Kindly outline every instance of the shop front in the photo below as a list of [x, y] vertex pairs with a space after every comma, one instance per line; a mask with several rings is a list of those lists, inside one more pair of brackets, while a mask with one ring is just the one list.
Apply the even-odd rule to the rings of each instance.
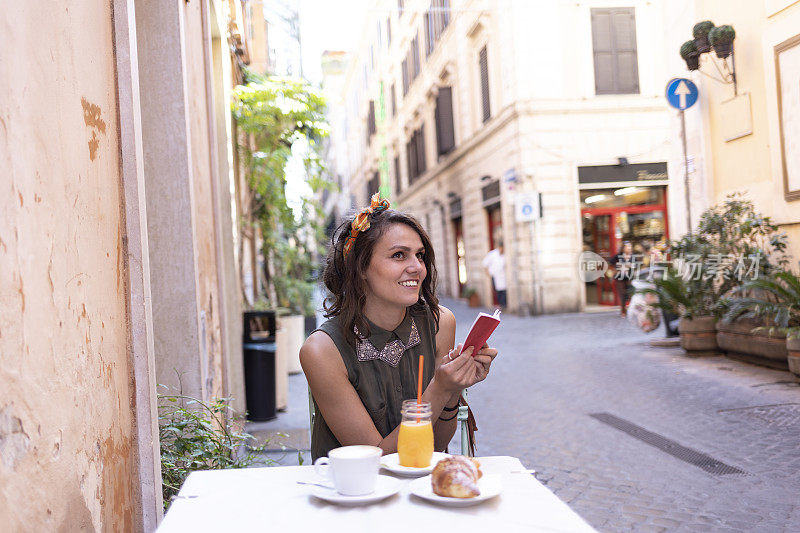
[[[619, 253], [623, 243], [630, 242], [637, 259], [645, 264], [653, 247], [663, 246], [669, 237], [668, 230], [666, 185], [667, 180], [666, 162], [636, 165], [618, 165], [595, 167], [579, 167], [580, 196], [583, 243], [583, 251], [591, 251], [601, 256], [613, 267], [612, 257]], [[586, 305], [597, 305], [614, 306], [619, 305], [619, 299], [614, 288], [612, 269], [595, 281], [586, 282]]]

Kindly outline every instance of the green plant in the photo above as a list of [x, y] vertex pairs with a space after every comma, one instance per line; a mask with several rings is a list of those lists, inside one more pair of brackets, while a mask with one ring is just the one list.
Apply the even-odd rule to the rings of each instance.
[[217, 398], [207, 402], [181, 394], [171, 395], [158, 395], [158, 414], [163, 500], [165, 511], [189, 474], [194, 471], [201, 470], [248, 467], [256, 460], [257, 454], [265, 446], [252, 446], [247, 443], [254, 439], [251, 435], [238, 429], [231, 419], [232, 410], [229, 406], [229, 398]]
[[471, 287], [467, 286], [465, 286], [462, 290], [461, 294], [462, 298], [463, 298], [467, 299], [476, 294], [477, 294], [477, 290]]
[[[264, 265], [263, 269], [265, 294], [260, 296], [268, 301], [271, 308], [286, 307], [297, 313], [313, 312], [312, 296], [315, 283], [313, 277], [314, 267], [323, 253], [324, 231], [322, 223], [324, 215], [317, 199], [322, 190], [333, 188], [333, 184], [324, 178], [325, 170], [321, 157], [321, 139], [329, 133], [325, 118], [325, 101], [320, 91], [302, 80], [277, 77], [264, 77], [246, 69], [246, 83], [235, 88], [232, 107], [238, 130], [238, 145], [248, 182], [242, 224], [247, 232], [253, 235], [260, 234]], [[314, 197], [302, 199], [301, 205], [290, 206], [286, 193], [288, 161], [301, 159], [305, 182]]]
[[735, 38], [735, 31], [733, 27], [729, 25], [724, 25], [715, 27], [708, 32], [708, 39], [712, 46], [723, 44], [729, 44], [733, 42]]
[[726, 299], [728, 309], [724, 319], [733, 320], [739, 317], [748, 317], [765, 319], [776, 327], [772, 328], [791, 337], [800, 337], [800, 277], [789, 271], [780, 271], [767, 278], [752, 280], [747, 282], [735, 290], [731, 298]]
[[714, 315], [716, 307], [712, 292], [702, 285], [701, 280], [686, 277], [682, 275], [674, 268], [667, 268], [662, 277], [653, 280], [654, 288], [645, 288], [637, 290], [638, 293], [647, 294], [652, 294], [658, 297], [652, 305], [664, 311], [684, 318], [691, 319], [696, 317]]
[[685, 61], [693, 57], [697, 56], [697, 47], [694, 41], [690, 40], [683, 43], [680, 48], [680, 55]]
[[701, 21], [694, 25], [692, 33], [694, 38], [707, 38], [708, 34], [715, 26], [713, 22], [707, 20], [705, 21]]
[[663, 309], [672, 311], [685, 318], [704, 315], [713, 315], [719, 318], [728, 311], [729, 299], [725, 297], [742, 284], [746, 276], [752, 279], [764, 278], [784, 269], [788, 263], [785, 251], [787, 244], [786, 237], [770, 219], [756, 212], [753, 203], [745, 199], [741, 193], [733, 193], [722, 204], [711, 207], [702, 214], [696, 231], [670, 243], [669, 252], [675, 267], [668, 270], [663, 279], [655, 281], [655, 289], [641, 291], [657, 294], [663, 302], [657, 305]]

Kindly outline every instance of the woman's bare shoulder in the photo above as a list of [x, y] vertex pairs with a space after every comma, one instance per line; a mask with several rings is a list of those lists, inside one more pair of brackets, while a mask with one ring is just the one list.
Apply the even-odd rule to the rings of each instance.
[[455, 331], [456, 324], [456, 320], [454, 315], [451, 310], [444, 306], [438, 305], [439, 309], [440, 317], [439, 322], [440, 330], [445, 329]]
[[329, 365], [339, 363], [343, 365], [337, 348], [331, 337], [321, 330], [317, 330], [307, 338], [300, 350], [300, 359], [302, 367], [310, 366]]

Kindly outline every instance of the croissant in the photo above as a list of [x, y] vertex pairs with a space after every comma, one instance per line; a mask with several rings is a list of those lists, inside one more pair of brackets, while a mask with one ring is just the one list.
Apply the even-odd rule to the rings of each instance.
[[475, 459], [463, 456], [453, 456], [442, 460], [437, 463], [432, 472], [432, 489], [435, 494], [445, 497], [464, 498], [472, 498], [481, 494], [477, 482], [482, 475], [479, 462]]

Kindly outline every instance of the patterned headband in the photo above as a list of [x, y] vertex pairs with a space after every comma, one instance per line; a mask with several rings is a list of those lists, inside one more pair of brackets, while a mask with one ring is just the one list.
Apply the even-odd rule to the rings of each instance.
[[369, 215], [376, 215], [390, 207], [389, 200], [380, 198], [379, 191], [372, 196], [370, 205], [359, 213], [354, 219], [351, 225], [350, 235], [346, 238], [343, 250], [343, 257], [347, 257], [352, 248], [357, 237], [360, 232], [366, 232], [370, 227]]

